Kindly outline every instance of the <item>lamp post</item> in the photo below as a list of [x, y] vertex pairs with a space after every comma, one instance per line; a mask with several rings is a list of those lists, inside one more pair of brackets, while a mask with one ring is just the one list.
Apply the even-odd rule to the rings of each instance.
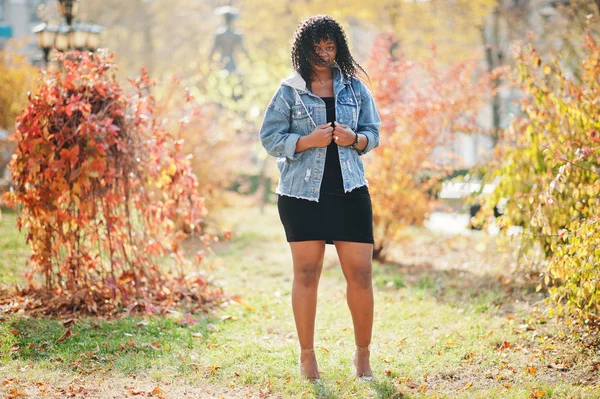
[[63, 52], [73, 49], [94, 52], [98, 47], [100, 43], [100, 36], [103, 29], [100, 25], [81, 23], [72, 24], [78, 13], [80, 0], [58, 0], [60, 13], [66, 24], [64, 22], [59, 25], [51, 25], [46, 22], [40, 24], [33, 28], [33, 32], [36, 36], [38, 45], [43, 52], [45, 64], [48, 64], [50, 51], [53, 49]]
[[59, 0], [59, 6], [60, 12], [63, 17], [66, 21], [69, 26], [71, 26], [74, 18], [77, 15], [79, 7], [79, 0]]

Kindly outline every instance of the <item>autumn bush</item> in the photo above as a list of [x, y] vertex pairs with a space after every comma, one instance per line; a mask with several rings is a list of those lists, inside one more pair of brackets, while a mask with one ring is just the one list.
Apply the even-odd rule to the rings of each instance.
[[390, 243], [397, 239], [405, 227], [413, 225], [422, 225], [435, 200], [435, 187], [441, 178], [451, 171], [453, 155], [450, 146], [456, 133], [473, 133], [481, 130], [474, 121], [490, 91], [488, 75], [478, 72], [476, 60], [470, 60], [443, 67], [436, 64], [435, 47], [427, 60], [416, 63], [394, 53], [393, 49], [397, 47], [392, 35], [378, 37], [367, 67], [371, 82], [371, 87], [381, 120], [380, 144], [369, 161], [369, 182], [373, 203], [375, 243], [374, 257], [384, 258]]
[[[17, 146], [10, 165], [14, 188], [3, 197], [7, 204], [18, 209], [18, 227], [25, 230], [31, 251], [31, 268], [26, 274], [28, 286], [15, 295], [37, 295], [37, 306], [45, 306], [47, 312], [66, 310], [94, 313], [112, 314], [125, 308], [130, 311], [136, 308], [150, 312], [164, 312], [172, 305], [184, 302], [199, 307], [205, 307], [219, 300], [220, 290], [209, 287], [207, 279], [198, 267], [203, 255], [201, 250], [192, 262], [184, 251], [182, 241], [191, 236], [198, 237], [209, 250], [211, 238], [197, 228], [207, 213], [203, 198], [198, 195], [198, 181], [190, 168], [190, 157], [182, 151], [183, 141], [178, 130], [167, 129], [170, 125], [158, 103], [150, 93], [153, 84], [144, 69], [139, 78], [130, 80], [133, 89], [126, 91], [116, 81], [114, 55], [107, 53], [91, 54], [72, 52], [59, 57], [60, 68], [52, 72], [44, 71], [39, 78], [39, 90], [30, 96], [28, 105], [17, 119], [15, 139]], [[199, 112], [190, 106], [188, 115], [182, 117], [181, 122]], [[162, 265], [167, 255], [174, 259], [170, 268]]]
[[588, 33], [585, 43], [586, 54], [576, 70], [566, 70], [559, 59], [543, 60], [530, 41], [520, 46], [516, 53], [517, 66], [514, 71], [513, 83], [525, 93], [520, 105], [524, 115], [515, 119], [505, 133], [495, 156], [496, 162], [491, 168], [490, 177], [501, 176], [502, 180], [490, 203], [504, 197], [508, 199], [506, 212], [501, 221], [503, 226], [520, 225], [524, 227], [523, 252], [540, 267], [542, 272], [538, 290], [547, 286], [559, 313], [569, 313], [583, 317], [597, 316], [600, 304], [600, 233], [599, 227], [600, 181], [600, 44]]

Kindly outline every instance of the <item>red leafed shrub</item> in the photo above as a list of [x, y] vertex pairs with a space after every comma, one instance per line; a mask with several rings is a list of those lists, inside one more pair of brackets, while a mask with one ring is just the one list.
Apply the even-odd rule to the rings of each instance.
[[374, 257], [384, 259], [390, 243], [397, 239], [405, 227], [412, 225], [422, 225], [432, 207], [434, 199], [432, 192], [441, 179], [451, 170], [448, 166], [453, 156], [451, 145], [456, 133], [473, 133], [481, 130], [474, 121], [486, 98], [490, 93], [489, 77], [483, 73], [478, 73], [476, 60], [456, 63], [444, 68], [437, 66], [435, 52], [420, 64], [401, 57], [393, 57], [391, 51], [395, 46], [394, 38], [382, 34], [375, 43], [367, 69], [370, 75], [371, 87], [381, 120], [381, 137], [380, 144], [369, 161], [369, 179], [373, 202], [374, 230], [375, 238]]
[[[189, 157], [181, 152], [182, 139], [166, 129], [168, 125], [149, 90], [153, 85], [145, 71], [136, 80], [130, 80], [134, 89], [127, 92], [116, 82], [114, 57], [111, 53], [91, 54], [72, 52], [61, 57], [62, 66], [58, 71], [41, 73], [39, 92], [32, 96], [15, 124], [17, 147], [10, 164], [14, 188], [3, 197], [8, 204], [19, 208], [18, 227], [25, 229], [31, 250], [31, 269], [26, 275], [30, 284], [19, 295], [40, 295], [48, 312], [70, 309], [84, 312], [110, 314], [122, 308], [134, 309], [137, 305], [148, 312], [160, 311], [183, 300], [203, 307], [218, 297], [218, 290], [208, 289], [206, 280], [201, 274], [194, 277], [184, 275], [184, 266], [190, 265], [180, 243], [190, 235], [198, 235], [207, 246], [210, 238], [197, 228], [207, 212], [203, 200], [197, 193], [198, 182], [190, 167]], [[170, 269], [158, 264], [167, 254], [175, 261]]]

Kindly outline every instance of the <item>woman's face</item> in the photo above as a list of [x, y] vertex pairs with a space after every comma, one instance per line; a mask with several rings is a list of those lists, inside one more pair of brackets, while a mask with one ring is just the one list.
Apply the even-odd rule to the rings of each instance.
[[337, 49], [335, 41], [329, 39], [327, 40], [322, 40], [313, 46], [315, 52], [325, 63], [326, 61], [327, 66], [319, 65], [311, 65], [315, 71], [319, 71], [324, 70], [330, 68], [336, 57]]

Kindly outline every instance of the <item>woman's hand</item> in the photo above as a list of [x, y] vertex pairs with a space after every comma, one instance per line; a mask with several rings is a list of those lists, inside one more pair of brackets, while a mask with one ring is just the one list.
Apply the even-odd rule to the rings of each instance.
[[311, 147], [327, 147], [331, 142], [333, 138], [333, 134], [332, 133], [334, 129], [330, 122], [322, 125], [317, 126], [306, 138], [310, 139]]
[[340, 146], [349, 146], [354, 143], [356, 138], [356, 134], [346, 125], [338, 123], [339, 122], [335, 122], [335, 127], [333, 133], [333, 138], [336, 144]]

